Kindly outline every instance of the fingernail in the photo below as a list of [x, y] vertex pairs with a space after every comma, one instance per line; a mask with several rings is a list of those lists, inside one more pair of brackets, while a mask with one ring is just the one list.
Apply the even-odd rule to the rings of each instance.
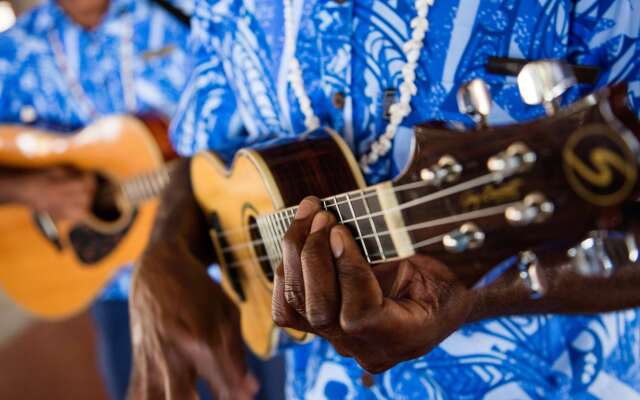
[[300, 204], [296, 213], [295, 218], [297, 220], [304, 219], [310, 216], [312, 212], [314, 212], [316, 208], [316, 203], [309, 199], [304, 199]]
[[334, 258], [340, 258], [344, 251], [344, 243], [341, 235], [339, 231], [335, 229], [333, 229], [330, 234], [330, 245]]
[[328, 218], [326, 214], [324, 213], [319, 213], [314, 217], [310, 230], [311, 233], [314, 233], [322, 229], [326, 226], [328, 222]]

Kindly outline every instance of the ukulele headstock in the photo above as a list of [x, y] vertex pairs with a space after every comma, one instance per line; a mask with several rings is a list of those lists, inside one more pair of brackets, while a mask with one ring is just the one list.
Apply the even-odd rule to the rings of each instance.
[[[507, 258], [530, 248], [551, 244], [569, 248], [595, 229], [609, 229], [620, 225], [622, 206], [636, 198], [640, 188], [638, 184], [638, 164], [640, 157], [640, 124], [628, 106], [626, 85], [618, 85], [592, 94], [561, 110], [554, 99], [572, 83], [563, 71], [546, 66], [534, 65], [538, 70], [526, 72], [521, 87], [546, 86], [544, 90], [528, 94], [528, 100], [545, 104], [548, 116], [534, 121], [506, 126], [485, 127], [483, 114], [475, 115], [479, 127], [473, 132], [465, 133], [427, 124], [416, 127], [414, 157], [406, 172], [394, 183], [395, 187], [420, 181], [424, 184], [412, 190], [398, 191], [397, 196], [400, 204], [412, 201], [421, 205], [402, 210], [412, 244], [432, 243], [428, 246], [415, 249], [438, 258], [450, 265], [461, 279], [471, 285], [492, 266]], [[465, 100], [466, 104], [472, 104], [467, 92]], [[443, 238], [435, 244], [432, 238]]]

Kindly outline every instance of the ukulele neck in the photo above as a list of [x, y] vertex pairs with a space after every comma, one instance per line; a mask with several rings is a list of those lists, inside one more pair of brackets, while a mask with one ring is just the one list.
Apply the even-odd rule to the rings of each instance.
[[[347, 226], [351, 231], [363, 254], [369, 263], [374, 264], [408, 257], [414, 253], [408, 233], [404, 227], [403, 218], [395, 196], [395, 192], [390, 182], [362, 189], [325, 198], [320, 201], [323, 209], [332, 213], [340, 224]], [[284, 236], [294, 219], [298, 206], [284, 209], [258, 218], [257, 223], [268, 257], [274, 269], [282, 260], [282, 245]]]

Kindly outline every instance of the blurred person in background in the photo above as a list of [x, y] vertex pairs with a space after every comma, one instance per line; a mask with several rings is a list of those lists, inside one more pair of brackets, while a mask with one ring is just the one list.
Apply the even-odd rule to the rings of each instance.
[[[190, 72], [190, 59], [187, 52], [188, 21], [180, 17], [163, 2], [132, 0], [48, 0], [20, 16], [13, 27], [0, 35], [0, 124], [20, 124], [71, 132], [88, 125], [101, 117], [113, 114], [129, 114], [156, 112], [170, 117], [176, 109], [178, 100]], [[61, 219], [78, 220], [85, 216], [90, 206], [95, 186], [93, 175], [63, 168], [24, 171], [0, 166], [0, 202], [19, 203]], [[98, 326], [102, 367], [111, 396], [115, 399], [123, 398], [129, 375], [131, 361], [127, 301], [129, 271], [126, 267], [105, 291], [92, 310]], [[189, 1], [181, 1], [179, 5], [189, 9]]]

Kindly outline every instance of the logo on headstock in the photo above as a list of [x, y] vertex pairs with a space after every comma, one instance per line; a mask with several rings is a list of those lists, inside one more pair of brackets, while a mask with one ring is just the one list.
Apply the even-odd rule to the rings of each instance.
[[460, 204], [463, 210], [477, 210], [484, 206], [501, 204], [517, 200], [522, 197], [521, 194], [521, 188], [524, 184], [524, 180], [517, 178], [498, 186], [491, 184], [485, 186], [479, 191], [470, 191], [463, 194], [460, 198]]
[[574, 191], [586, 201], [599, 206], [612, 206], [625, 200], [631, 194], [637, 178], [637, 171], [634, 157], [630, 150], [621, 137], [612, 132], [610, 128], [603, 124], [590, 124], [576, 131], [568, 140], [563, 151], [564, 170], [568, 180]]

